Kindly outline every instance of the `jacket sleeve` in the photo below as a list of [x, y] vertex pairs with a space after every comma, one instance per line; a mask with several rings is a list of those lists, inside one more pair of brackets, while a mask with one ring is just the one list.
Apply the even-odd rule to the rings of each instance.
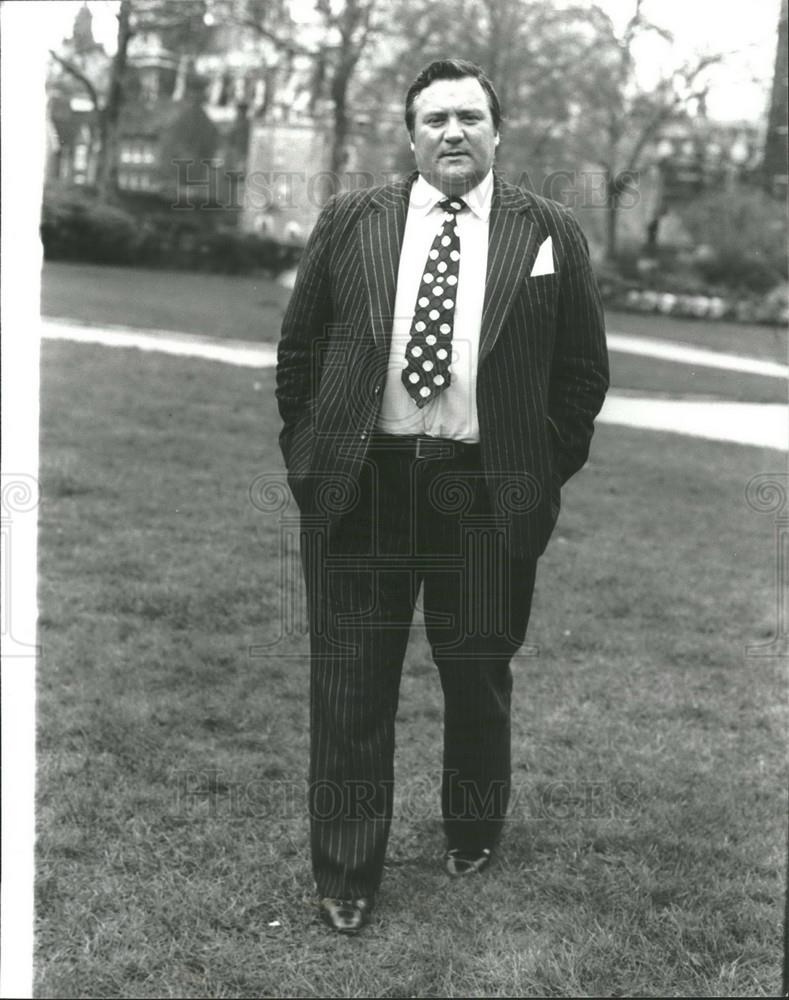
[[330, 284], [329, 264], [335, 200], [333, 196], [323, 209], [310, 236], [301, 259], [293, 292], [282, 323], [281, 337], [278, 347], [276, 379], [276, 396], [283, 425], [280, 435], [280, 444], [287, 466], [294, 430], [301, 420], [310, 420], [320, 381], [321, 354], [320, 343], [323, 334], [332, 320], [332, 304]]
[[609, 373], [602, 300], [591, 266], [586, 238], [574, 217], [569, 212], [563, 211], [564, 230], [560, 236], [563, 246], [563, 259], [561, 268], [556, 339], [550, 379], [548, 413], [555, 451], [558, 476], [562, 484], [582, 467], [588, 456], [594, 421], [602, 406], [609, 383]]

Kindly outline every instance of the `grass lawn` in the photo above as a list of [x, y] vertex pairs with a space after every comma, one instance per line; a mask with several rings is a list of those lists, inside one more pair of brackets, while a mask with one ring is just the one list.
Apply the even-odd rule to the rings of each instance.
[[786, 364], [789, 351], [789, 335], [785, 327], [718, 321], [707, 321], [607, 310], [607, 329], [612, 332], [677, 341], [713, 350], [777, 361]]
[[[150, 270], [56, 262], [45, 263], [42, 284], [42, 314], [79, 320], [89, 323], [103, 323], [179, 331], [239, 340], [276, 341], [290, 292], [268, 278]], [[706, 322], [609, 311], [608, 328], [612, 331], [679, 341], [711, 349], [785, 362], [789, 348], [786, 329], [757, 325]]]
[[[102, 323], [179, 331], [228, 339], [276, 342], [290, 292], [268, 278], [234, 277], [49, 262], [43, 270], [42, 310], [45, 315], [69, 318], [95, 324]], [[787, 402], [786, 380], [679, 364], [611, 352], [612, 388], [638, 393], [757, 402]], [[611, 313], [608, 318], [608, 329], [645, 336], [683, 341], [714, 350], [729, 351], [783, 362], [787, 361], [787, 331], [761, 326], [705, 323], [645, 316]]]
[[371, 926], [358, 939], [338, 939], [317, 923], [308, 853], [305, 791], [308, 733], [306, 642], [298, 627], [281, 632], [283, 571], [293, 570], [293, 594], [300, 594], [292, 541], [279, 515], [264, 512], [260, 475], [281, 477], [272, 373], [87, 345], [44, 343], [42, 380], [37, 893], [37, 997], [131, 997], [647, 995], [769, 995], [778, 993], [785, 841], [785, 673], [780, 660], [745, 654], [745, 644], [767, 640], [776, 627], [774, 520], [747, 507], [743, 492], [751, 476], [781, 468], [776, 452], [608, 426], [598, 428], [590, 464], [566, 487], [560, 524], [541, 565], [529, 639], [539, 652], [514, 661], [513, 806], [498, 860], [483, 877], [458, 884], [442, 874], [438, 791], [441, 735], [441, 689], [420, 627], [414, 628], [403, 680], [398, 722], [397, 807], [384, 883]]
[[[787, 403], [787, 379], [690, 365], [630, 354], [611, 351], [609, 357], [612, 390], [646, 396], [656, 395], [667, 398], [692, 398], [761, 403]], [[660, 321], [652, 318], [653, 326]]]
[[69, 318], [95, 324], [110, 324], [178, 331], [228, 339], [275, 342], [278, 338], [281, 323], [291, 292], [267, 277], [232, 276], [55, 262], [46, 262], [42, 277], [42, 311], [44, 315]]

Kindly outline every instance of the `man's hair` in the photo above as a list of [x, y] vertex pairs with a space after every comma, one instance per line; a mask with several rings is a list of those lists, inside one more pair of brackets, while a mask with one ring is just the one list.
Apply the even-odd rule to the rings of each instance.
[[477, 79], [487, 96], [494, 127], [497, 133], [500, 129], [502, 113], [498, 96], [492, 83], [481, 68], [471, 61], [456, 59], [444, 59], [435, 61], [422, 69], [409, 88], [405, 101], [405, 120], [408, 131], [412, 136], [415, 121], [414, 104], [416, 97], [434, 81], [446, 79], [461, 79], [467, 77]]

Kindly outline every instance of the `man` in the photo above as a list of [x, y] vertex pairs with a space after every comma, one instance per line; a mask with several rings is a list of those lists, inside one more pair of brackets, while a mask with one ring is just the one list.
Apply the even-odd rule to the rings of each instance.
[[336, 196], [325, 207], [308, 242], [282, 330], [276, 392], [284, 425], [280, 438], [290, 484], [302, 514], [302, 548], [311, 632], [311, 737], [310, 804], [312, 860], [323, 918], [340, 932], [355, 933], [367, 921], [381, 879], [391, 815], [395, 716], [403, 657], [417, 594], [422, 586], [425, 627], [444, 693], [444, 752], [441, 799], [447, 845], [445, 865], [450, 876], [470, 876], [486, 868], [501, 832], [510, 790], [510, 660], [525, 638], [537, 563], [558, 515], [561, 485], [584, 464], [608, 383], [603, 313], [583, 234], [565, 208], [510, 185], [492, 171], [502, 112], [494, 88], [477, 65], [447, 59], [424, 68], [408, 91], [405, 116], [418, 173], [402, 182]]

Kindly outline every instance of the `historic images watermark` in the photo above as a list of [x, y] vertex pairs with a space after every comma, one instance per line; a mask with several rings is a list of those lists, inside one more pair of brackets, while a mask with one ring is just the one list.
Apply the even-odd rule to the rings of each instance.
[[21, 623], [15, 602], [12, 571], [16, 557], [16, 544], [25, 530], [35, 531], [39, 498], [39, 484], [34, 476], [24, 473], [3, 473], [2, 478], [0, 508], [0, 563], [2, 576], [0, 583], [2, 594], [0, 606], [0, 627], [3, 643], [3, 656], [7, 658], [36, 656], [40, 654], [40, 646], [35, 643], [33, 634], [25, 634], [32, 622]]
[[759, 473], [746, 484], [745, 497], [747, 504], [757, 513], [774, 515], [775, 544], [774, 555], [774, 623], [772, 638], [760, 643], [754, 643], [746, 645], [746, 654], [750, 656], [784, 658], [789, 657], [789, 473], [785, 472]]
[[[196, 820], [219, 818], [241, 820], [253, 818], [282, 821], [300, 820], [309, 813], [313, 819], [326, 822], [342, 818], [352, 822], [389, 818], [412, 823], [439, 819], [440, 781], [424, 778], [381, 785], [364, 781], [345, 782], [341, 786], [329, 781], [322, 781], [311, 786], [303, 780], [260, 778], [240, 782], [221, 769], [181, 769], [175, 773], [174, 808], [178, 815]], [[591, 821], [633, 821], [642, 809], [642, 793], [638, 781], [624, 777], [613, 781], [569, 777], [531, 784], [514, 781], [509, 791], [509, 822], [536, 821], [572, 822]], [[494, 813], [505, 790], [491, 786], [483, 799], [474, 782], [460, 782], [462, 795], [454, 799], [462, 819], [467, 807], [476, 816]], [[392, 809], [389, 817], [378, 815], [381, 787], [385, 787]]]
[[[172, 160], [176, 197], [170, 208], [181, 211], [239, 211], [243, 208], [256, 212], [275, 207], [280, 210], [303, 208], [320, 209], [332, 193], [358, 190], [394, 182], [403, 176], [398, 172], [349, 171], [345, 172], [284, 170], [254, 171], [228, 170], [217, 160], [180, 158]], [[628, 210], [640, 202], [641, 174], [634, 170], [622, 171], [612, 177], [602, 170], [554, 170], [538, 181], [526, 171], [506, 178], [517, 186], [557, 201], [573, 209], [605, 208], [610, 204], [611, 192], [616, 191], [618, 209]]]
[[[474, 583], [487, 596], [484, 613], [471, 605], [463, 621], [443, 621], [440, 630], [449, 642], [457, 643], [459, 630], [465, 636], [489, 634], [508, 640], [519, 658], [539, 655], [538, 646], [507, 636], [511, 580], [502, 569], [515, 518], [529, 514], [555, 498], [545, 498], [543, 485], [533, 475], [520, 471], [490, 473], [446, 471], [432, 477], [427, 502], [433, 510], [449, 516], [457, 525], [457, 546], [450, 551], [421, 554], [415, 539], [410, 550], [389, 558], [374, 550], [355, 554], [333, 552], [332, 533], [340, 521], [364, 515], [364, 502], [375, 507], [381, 490], [376, 463], [366, 453], [368, 440], [374, 428], [378, 395], [388, 378], [386, 352], [371, 352], [360, 359], [354, 331], [329, 326], [322, 337], [311, 343], [310, 382], [314, 385], [340, 371], [351, 381], [346, 400], [348, 425], [358, 429], [341, 434], [323, 431], [313, 405], [283, 432], [282, 445], [288, 457], [288, 473], [278, 470], [259, 474], [249, 486], [249, 503], [262, 517], [260, 527], [270, 553], [272, 534], [276, 533], [275, 554], [278, 565], [277, 607], [269, 617], [264, 638], [250, 647], [249, 656], [304, 659], [303, 643], [291, 653], [287, 644], [307, 638], [311, 618], [313, 635], [331, 643], [338, 653], [353, 654], [354, 628], [385, 628], [373, 606], [352, 622], [339, 611], [329, 619], [329, 602], [318, 599], [340, 586], [345, 573], [358, 569], [385, 582], [385, 575], [400, 571], [413, 574], [413, 592], [417, 593], [423, 572], [453, 574], [465, 590]], [[414, 511], [419, 507], [416, 466], [411, 470]], [[489, 511], [481, 513], [476, 497], [482, 490], [488, 495]], [[393, 316], [376, 318], [379, 327], [392, 329]], [[453, 356], [464, 349], [463, 342], [453, 343]], [[365, 481], [366, 502], [362, 500], [361, 480]], [[282, 389], [286, 402], [288, 389], [286, 376]], [[311, 558], [301, 559], [306, 550]]]
[[[533, 477], [517, 472], [484, 477], [450, 472], [434, 477], [428, 499], [434, 508], [450, 514], [458, 523], [458, 542], [456, 551], [421, 556], [418, 550], [388, 558], [372, 553], [368, 555], [333, 553], [331, 541], [333, 526], [343, 517], [354, 517], [360, 498], [359, 481], [347, 472], [307, 473], [289, 486], [289, 475], [280, 471], [259, 475], [250, 486], [250, 501], [259, 513], [275, 518], [278, 606], [269, 616], [267, 637], [249, 647], [250, 658], [304, 659], [303, 648], [288, 652], [288, 644], [309, 635], [311, 622], [313, 636], [319, 636], [340, 654], [353, 655], [354, 629], [390, 628], [372, 606], [355, 613], [352, 620], [343, 612], [330, 613], [331, 602], [319, 600], [319, 595], [333, 592], [349, 571], [362, 571], [370, 576], [370, 594], [379, 592], [372, 584], [373, 574], [385, 580], [391, 573], [411, 573], [415, 594], [423, 571], [442, 575], [443, 580], [453, 573], [465, 588], [474, 586], [489, 596], [486, 614], [471, 608], [461, 621], [445, 620], [440, 628], [453, 643], [462, 635], [492, 634], [519, 648], [516, 657], [539, 656], [539, 647], [507, 636], [510, 577], [501, 571], [501, 554], [509, 544], [512, 516], [532, 510], [541, 500], [541, 487]], [[482, 516], [474, 509], [475, 489], [484, 488], [491, 498], [492, 513]], [[375, 497], [377, 489], [376, 463], [361, 458], [361, 474], [368, 478], [368, 491]], [[303, 498], [309, 493], [309, 508], [298, 509], [293, 489]], [[303, 547], [309, 547], [310, 559], [302, 561]], [[332, 446], [343, 451], [343, 443], [334, 439]]]

